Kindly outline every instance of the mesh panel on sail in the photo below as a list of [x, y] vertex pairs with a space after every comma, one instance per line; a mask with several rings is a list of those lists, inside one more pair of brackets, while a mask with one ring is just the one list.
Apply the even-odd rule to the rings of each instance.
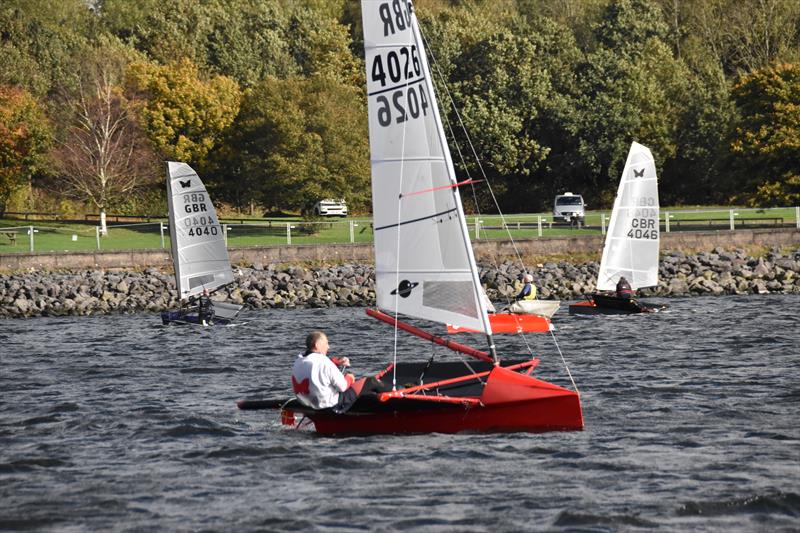
[[478, 317], [478, 312], [475, 301], [475, 295], [472, 283], [468, 281], [464, 282], [458, 281], [425, 281], [423, 285], [423, 306], [448, 311], [471, 317]]
[[192, 277], [188, 279], [189, 283], [190, 290], [200, 286], [207, 285], [214, 282], [215, 277], [213, 273], [209, 275], [204, 275]]

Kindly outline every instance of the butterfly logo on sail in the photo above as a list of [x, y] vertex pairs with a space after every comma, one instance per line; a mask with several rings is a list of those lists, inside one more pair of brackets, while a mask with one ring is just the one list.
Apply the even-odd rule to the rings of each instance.
[[634, 175], [634, 177], [639, 178], [644, 177], [645, 168], [642, 168], [642, 169], [638, 171], [635, 169], [633, 169]]
[[182, 188], [189, 188], [191, 185], [191, 179], [184, 181], [179, 180], [179, 182]]
[[411, 293], [413, 289], [420, 284], [417, 282], [411, 282], [408, 280], [402, 280], [396, 289], [391, 292], [391, 295], [398, 295], [403, 298], [407, 298]]

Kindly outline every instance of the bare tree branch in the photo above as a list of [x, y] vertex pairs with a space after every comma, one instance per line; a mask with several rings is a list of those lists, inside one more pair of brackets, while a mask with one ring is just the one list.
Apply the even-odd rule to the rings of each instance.
[[56, 164], [61, 172], [60, 184], [64, 194], [91, 203], [101, 211], [102, 230], [105, 234], [105, 210], [123, 201], [148, 179], [155, 176], [155, 158], [152, 150], [142, 134], [135, 118], [134, 103], [126, 98], [119, 82], [122, 69], [111, 60], [99, 56], [90, 60], [84, 65], [75, 94], [64, 96], [63, 101], [74, 117], [55, 153]]

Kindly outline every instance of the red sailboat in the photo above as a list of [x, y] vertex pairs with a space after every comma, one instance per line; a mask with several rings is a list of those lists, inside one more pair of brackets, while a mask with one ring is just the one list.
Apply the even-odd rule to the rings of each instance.
[[[362, 0], [370, 136], [375, 244], [376, 294], [378, 308], [391, 311], [394, 316], [370, 309], [368, 314], [393, 326], [441, 345], [475, 360], [434, 361], [407, 363], [394, 361], [375, 376], [393, 387], [390, 392], [361, 395], [345, 413], [330, 409], [316, 410], [295, 400], [239, 401], [241, 409], [282, 408], [284, 422], [301, 425], [309, 419], [319, 434], [523, 431], [580, 430], [583, 424], [579, 393], [532, 377], [539, 359], [504, 361], [498, 356], [460, 199], [457, 180], [443, 130], [423, 42], [410, 0]], [[435, 336], [395, 318], [399, 314], [444, 324], [454, 324], [485, 335], [489, 349], [485, 352]]]
[[583, 429], [583, 421], [579, 393], [535, 378], [531, 375], [540, 361], [536, 358], [520, 361], [496, 362], [488, 353], [433, 335], [371, 308], [367, 313], [402, 330], [476, 359], [468, 364], [461, 362], [394, 363], [389, 365], [374, 377], [389, 383], [405, 384], [390, 392], [360, 396], [347, 412], [339, 413], [331, 409], [316, 410], [296, 400], [238, 401], [238, 408], [245, 410], [270, 408], [281, 409], [283, 424], [302, 426], [305, 419], [310, 420], [319, 434], [344, 434], [421, 433], [431, 432], [450, 433], [465, 432], [538, 432]]

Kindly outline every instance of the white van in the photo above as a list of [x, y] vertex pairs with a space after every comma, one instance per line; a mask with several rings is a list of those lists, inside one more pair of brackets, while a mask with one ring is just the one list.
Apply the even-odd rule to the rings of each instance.
[[568, 192], [555, 196], [553, 213], [554, 223], [567, 223], [581, 227], [584, 225], [585, 210], [586, 205], [581, 195]]
[[325, 199], [316, 203], [313, 209], [314, 214], [318, 216], [335, 216], [346, 217], [348, 213], [347, 205], [344, 199], [335, 200], [333, 199]]

